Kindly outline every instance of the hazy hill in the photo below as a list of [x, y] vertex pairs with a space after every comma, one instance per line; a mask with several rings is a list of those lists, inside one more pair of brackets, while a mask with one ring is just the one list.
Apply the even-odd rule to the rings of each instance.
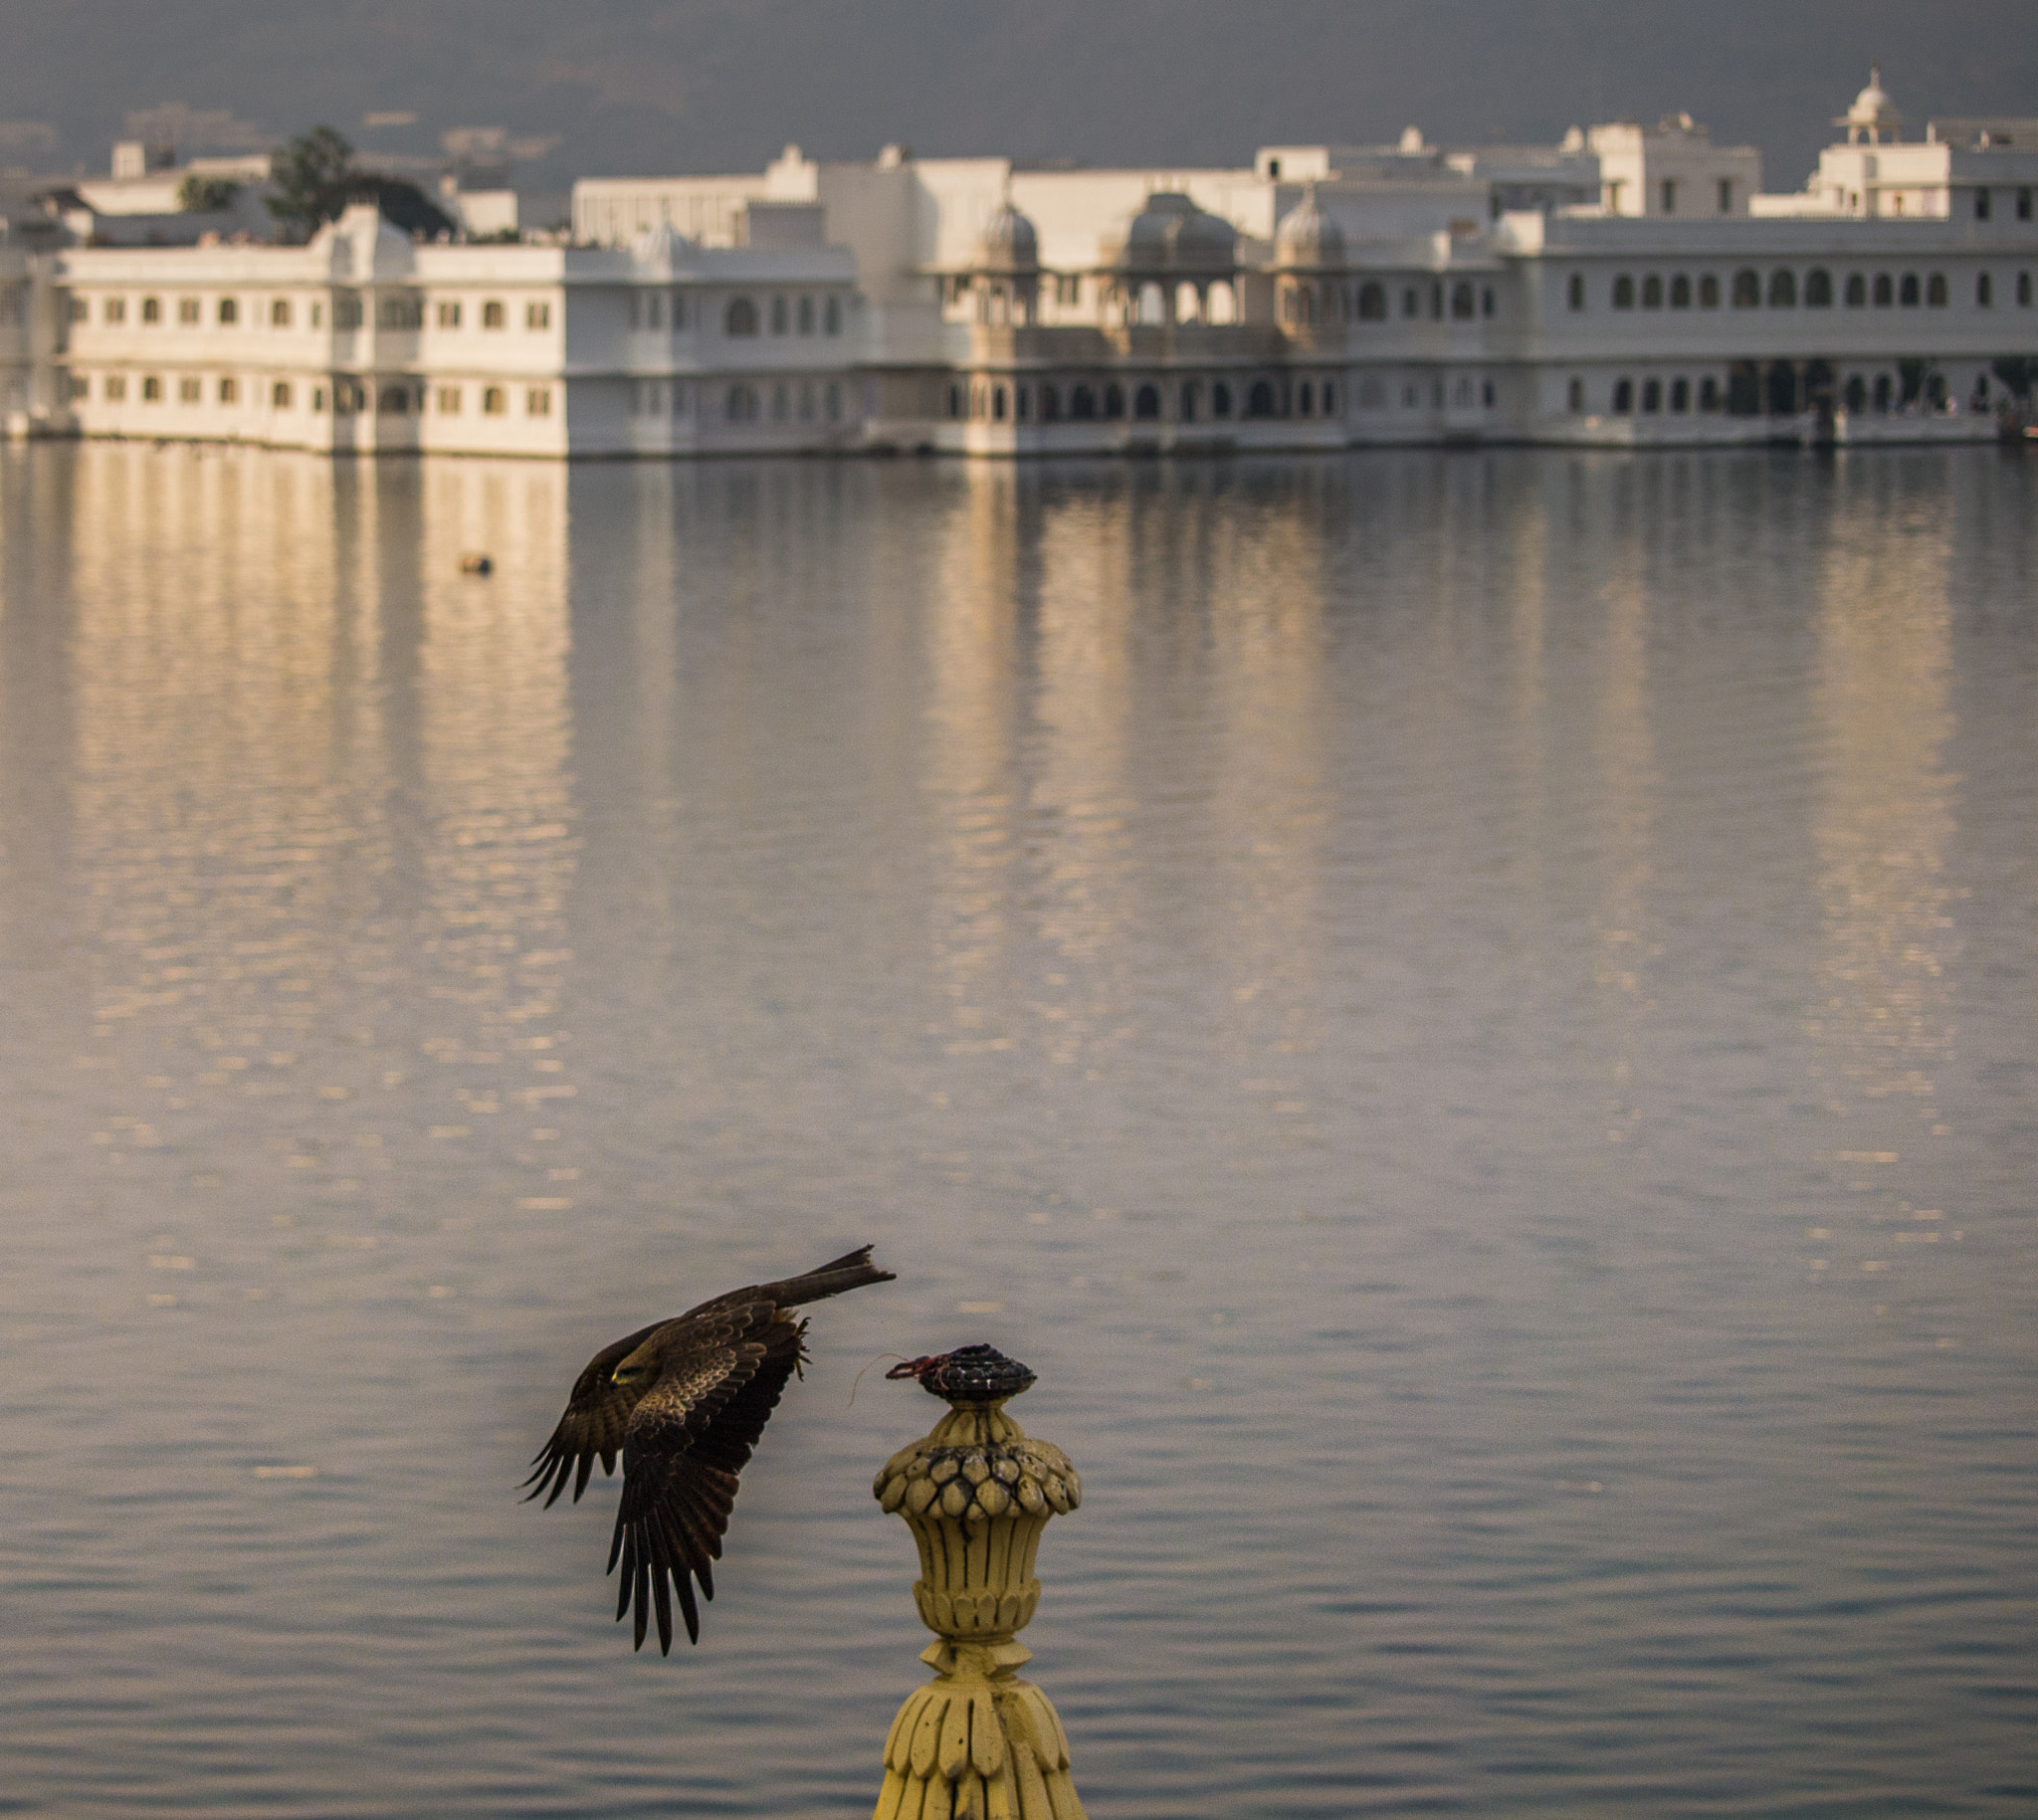
[[[815, 155], [867, 155], [894, 138], [929, 153], [994, 150], [1095, 160], [1235, 161], [1265, 140], [1388, 138], [1413, 121], [1434, 138], [1553, 138], [1570, 122], [1689, 108], [1722, 136], [1763, 146], [1771, 188], [1796, 186], [1875, 57], [1914, 126], [1933, 112], [2038, 112], [2038, 33], [2030, 0], [0, 0], [0, 163], [100, 167], [128, 110], [166, 101], [234, 114], [260, 139], [329, 119], [370, 153], [429, 153], [447, 128], [499, 124], [522, 140], [519, 185], [556, 191], [574, 174], [753, 167], [790, 138]], [[416, 112], [416, 123], [366, 127], [370, 112]]]

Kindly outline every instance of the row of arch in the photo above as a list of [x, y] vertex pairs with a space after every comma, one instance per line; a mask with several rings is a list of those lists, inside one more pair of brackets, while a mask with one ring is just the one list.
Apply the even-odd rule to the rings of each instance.
[[[1792, 268], [1775, 268], [1766, 277], [1751, 267], [1735, 271], [1731, 282], [1731, 301], [1733, 307], [1831, 307], [1839, 301], [1847, 307], [1944, 307], [1950, 303], [1949, 283], [1944, 273], [1849, 273], [1839, 287], [1830, 271], [1815, 266], [1800, 277]], [[1723, 284], [1718, 274], [1678, 274], [1616, 275], [1610, 283], [1610, 303], [1614, 309], [1720, 307]], [[1974, 301], [1976, 307], [1992, 307], [1996, 301], [1993, 273], [1975, 274]], [[1585, 276], [1572, 274], [1568, 283], [1568, 304], [1575, 312], [1586, 307]], [[2033, 300], [2032, 276], [2028, 271], [2016, 274], [2013, 291], [2018, 305], [2029, 306]]]
[[[1286, 280], [1281, 289], [1281, 314], [1292, 326], [1330, 325], [1387, 320], [1389, 313], [1389, 292], [1384, 283], [1369, 281], [1358, 286], [1321, 281]], [[1429, 286], [1429, 313], [1433, 319], [1467, 321], [1497, 315], [1498, 302], [1495, 288], [1461, 280], [1448, 284], [1433, 281]], [[1401, 316], [1412, 319], [1422, 314], [1422, 286], [1407, 286], [1402, 289]]]
[[947, 386], [946, 414], [950, 420], [1039, 422], [1082, 421], [1205, 421], [1335, 417], [1340, 409], [1341, 390], [1336, 380], [1307, 378], [1288, 384], [1264, 376], [1236, 387], [1228, 380], [1183, 379], [1173, 390], [1171, 411], [1167, 387], [1154, 379], [1126, 385], [1114, 381], [1015, 383], [981, 379]]
[[[793, 299], [781, 293], [770, 298], [767, 308], [770, 331], [773, 335], [799, 334], [808, 336], [818, 332], [832, 336], [842, 333], [843, 315], [841, 297], [832, 295], [818, 301], [809, 294]], [[731, 337], [748, 337], [760, 334], [767, 314], [751, 297], [738, 295], [727, 302], [723, 316], [724, 333]], [[676, 313], [675, 327], [684, 326], [683, 318]]]
[[[1945, 411], [1952, 406], [1946, 377], [1928, 359], [1906, 360], [1872, 375], [1857, 371], [1840, 381], [1831, 363], [1822, 359], [1799, 361], [1777, 359], [1765, 363], [1751, 360], [1733, 362], [1723, 383], [1719, 376], [1616, 378], [1608, 400], [1613, 415], [1683, 414], [1693, 409], [1742, 416], [1795, 414], [1802, 411], [1838, 407], [1856, 415], [1909, 410]], [[1981, 412], [1989, 407], [1987, 376], [1977, 375], [1969, 408]], [[1575, 413], [1587, 410], [1584, 380], [1575, 378], [1570, 381], [1569, 408]]]
[[810, 423], [824, 417], [828, 423], [839, 423], [843, 415], [843, 396], [840, 382], [831, 381], [820, 387], [810, 380], [795, 387], [792, 382], [779, 381], [766, 392], [762, 387], [741, 381], [729, 386], [722, 400], [724, 421], [732, 425], [751, 425], [765, 421], [767, 406], [770, 422], [783, 424], [795, 421]]

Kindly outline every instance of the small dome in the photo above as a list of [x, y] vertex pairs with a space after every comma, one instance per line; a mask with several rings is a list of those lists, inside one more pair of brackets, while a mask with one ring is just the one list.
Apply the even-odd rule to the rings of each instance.
[[1007, 199], [989, 218], [977, 242], [976, 263], [980, 268], [997, 271], [1031, 270], [1039, 267], [1038, 237], [1034, 224]]
[[1276, 238], [1276, 264], [1282, 267], [1335, 267], [1343, 265], [1344, 236], [1336, 221], [1318, 207], [1314, 183], [1306, 187], [1303, 200], [1279, 222]]
[[1860, 92], [1846, 114], [1836, 123], [1875, 134], [1883, 130], [1894, 130], [1902, 125], [1901, 117], [1881, 82], [1880, 65], [1878, 61], [1872, 65], [1870, 83]]
[[1141, 272], [1190, 271], [1229, 273], [1236, 265], [1237, 231], [1224, 219], [1201, 210], [1187, 195], [1176, 192], [1150, 193], [1143, 208], [1129, 220], [1113, 254], [1113, 263], [1121, 270]]

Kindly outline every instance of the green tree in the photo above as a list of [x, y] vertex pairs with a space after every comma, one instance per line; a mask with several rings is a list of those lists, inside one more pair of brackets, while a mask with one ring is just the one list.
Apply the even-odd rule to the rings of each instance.
[[176, 200], [182, 212], [222, 212], [233, 208], [241, 187], [231, 179], [194, 174], [186, 175], [179, 186]]
[[456, 223], [409, 180], [359, 168], [354, 164], [351, 144], [331, 126], [320, 125], [294, 138], [276, 154], [272, 169], [277, 192], [266, 204], [281, 225], [294, 239], [306, 239], [325, 223], [336, 219], [350, 203], [373, 203], [384, 217], [408, 233], [430, 235], [453, 230]]
[[335, 128], [321, 124], [291, 139], [275, 156], [271, 172], [277, 193], [267, 199], [267, 206], [280, 225], [296, 239], [306, 239], [321, 225], [336, 218], [347, 204], [347, 182], [357, 175], [351, 145]]

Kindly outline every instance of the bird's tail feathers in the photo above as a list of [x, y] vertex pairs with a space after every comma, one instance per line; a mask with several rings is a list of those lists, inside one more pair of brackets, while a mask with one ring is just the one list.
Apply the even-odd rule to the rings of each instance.
[[797, 1277], [760, 1286], [754, 1293], [759, 1299], [768, 1299], [782, 1306], [804, 1304], [832, 1297], [859, 1287], [895, 1280], [895, 1274], [875, 1267], [871, 1260], [872, 1246], [866, 1245]]

